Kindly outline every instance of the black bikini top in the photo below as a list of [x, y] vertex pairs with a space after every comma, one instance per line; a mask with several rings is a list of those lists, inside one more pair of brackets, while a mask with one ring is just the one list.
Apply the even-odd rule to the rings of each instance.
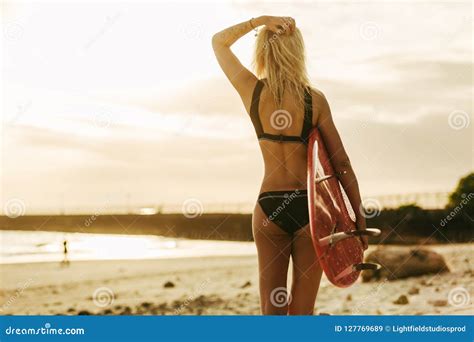
[[259, 140], [269, 140], [279, 142], [297, 142], [307, 144], [309, 139], [309, 135], [312, 128], [312, 118], [313, 114], [312, 105], [312, 97], [308, 88], [305, 88], [304, 93], [304, 119], [302, 131], [300, 136], [294, 136], [278, 135], [266, 133], [263, 130], [258, 111], [259, 107], [260, 97], [264, 84], [263, 80], [258, 80], [253, 93], [250, 111], [250, 116]]

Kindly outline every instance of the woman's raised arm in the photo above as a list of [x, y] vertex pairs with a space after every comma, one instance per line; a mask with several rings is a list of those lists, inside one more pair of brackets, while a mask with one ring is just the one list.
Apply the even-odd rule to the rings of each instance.
[[240, 95], [247, 108], [250, 100], [257, 78], [253, 73], [243, 66], [239, 60], [231, 50], [230, 47], [239, 39], [254, 29], [260, 26], [265, 25], [272, 31], [278, 34], [282, 34], [293, 31], [295, 26], [293, 18], [284, 17], [260, 16], [227, 28], [215, 34], [212, 39], [212, 45], [217, 59], [220, 66], [229, 80]]
[[254, 86], [257, 79], [255, 75], [241, 64], [239, 60], [235, 55], [230, 48], [235, 42], [249, 32], [265, 23], [265, 17], [264, 16], [249, 20], [227, 28], [215, 34], [212, 39], [212, 44], [215, 55], [221, 68], [229, 80], [240, 95], [244, 103], [251, 96], [248, 91], [252, 92], [252, 87]]

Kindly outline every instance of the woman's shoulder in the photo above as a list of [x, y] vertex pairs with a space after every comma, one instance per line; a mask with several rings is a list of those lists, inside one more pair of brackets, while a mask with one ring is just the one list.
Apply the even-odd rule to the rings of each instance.
[[317, 115], [313, 115], [313, 124], [316, 125], [320, 117], [329, 114], [330, 116], [330, 111], [328, 102], [325, 95], [322, 90], [319, 89], [313, 86], [311, 86], [311, 92], [313, 101], [313, 112]]
[[311, 90], [313, 101], [313, 105], [319, 109], [321, 109], [325, 108], [329, 106], [328, 103], [327, 99], [323, 91], [318, 88], [314, 87], [316, 86], [311, 86]]
[[322, 90], [319, 89], [314, 86], [310, 86], [311, 91], [313, 98], [322, 100], [326, 100], [326, 98]]

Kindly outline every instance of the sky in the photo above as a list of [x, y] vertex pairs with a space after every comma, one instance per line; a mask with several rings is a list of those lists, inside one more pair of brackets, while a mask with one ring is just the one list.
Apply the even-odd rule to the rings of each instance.
[[[363, 197], [402, 193], [452, 191], [459, 178], [473, 170], [472, 127], [472, 2], [367, 1], [274, 3], [270, 2], [145, 2], [141, 1], [111, 2], [2, 2], [2, 125], [1, 130], [2, 171], [1, 211], [18, 202], [26, 213], [54, 213], [164, 205], [178, 205], [189, 199], [196, 199], [205, 205], [250, 205], [255, 201], [263, 173], [263, 165], [253, 128], [239, 97], [219, 68], [211, 48], [211, 36], [223, 28], [263, 14], [293, 16], [305, 39], [308, 69], [313, 85], [325, 94], [357, 176]], [[250, 33], [237, 42], [233, 50], [246, 66], [251, 67], [254, 35]]]

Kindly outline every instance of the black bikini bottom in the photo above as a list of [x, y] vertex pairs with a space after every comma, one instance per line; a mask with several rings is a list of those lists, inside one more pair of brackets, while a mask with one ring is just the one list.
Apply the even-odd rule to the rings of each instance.
[[283, 230], [289, 234], [292, 235], [299, 229], [305, 226], [309, 223], [309, 214], [307, 190], [295, 190], [293, 191], [273, 191], [261, 193], [258, 198], [258, 202], [268, 219], [277, 225]]

